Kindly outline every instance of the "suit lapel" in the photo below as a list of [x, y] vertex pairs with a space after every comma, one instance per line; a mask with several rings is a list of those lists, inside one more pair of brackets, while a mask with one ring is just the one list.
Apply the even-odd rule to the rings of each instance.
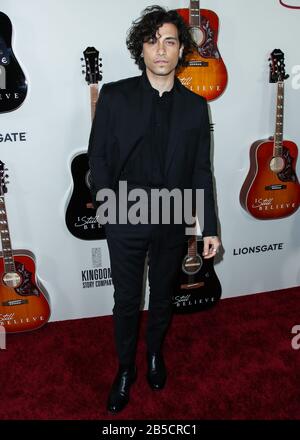
[[166, 177], [172, 161], [174, 157], [175, 151], [178, 145], [179, 139], [179, 134], [182, 128], [182, 121], [184, 117], [185, 113], [185, 101], [183, 98], [183, 87], [180, 82], [177, 78], [175, 78], [174, 91], [173, 102], [171, 112], [170, 124], [169, 131], [169, 137], [167, 147], [165, 163], [165, 177]]
[[148, 128], [150, 119], [151, 111], [151, 102], [149, 97], [150, 91], [146, 89], [141, 76], [137, 85], [136, 89], [133, 93], [128, 104], [128, 115], [129, 115], [134, 124], [134, 130], [129, 130], [126, 134], [126, 149], [124, 157], [124, 161], [129, 156], [131, 152], [135, 147], [137, 143], [141, 141], [145, 134]]
[[116, 185], [122, 170], [126, 164], [132, 152], [142, 140], [147, 130], [149, 123], [151, 111], [151, 105], [149, 105], [149, 90], [146, 89], [142, 75], [138, 79], [135, 90], [134, 89], [127, 103], [128, 111], [128, 127], [125, 126], [122, 136], [123, 140], [123, 147], [121, 150], [120, 162], [114, 178], [114, 185]]

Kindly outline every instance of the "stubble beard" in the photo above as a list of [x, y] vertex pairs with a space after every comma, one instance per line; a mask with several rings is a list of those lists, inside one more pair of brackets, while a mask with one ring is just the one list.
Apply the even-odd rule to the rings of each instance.
[[148, 66], [149, 71], [153, 74], [157, 76], [169, 76], [173, 71], [175, 75], [175, 71], [176, 67], [172, 67], [165, 71], [158, 68], [153, 67], [155, 68], [150, 67], [150, 69]]

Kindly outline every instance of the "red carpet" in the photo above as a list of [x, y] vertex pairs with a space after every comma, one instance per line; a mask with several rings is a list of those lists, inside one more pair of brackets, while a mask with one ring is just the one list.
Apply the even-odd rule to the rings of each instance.
[[252, 295], [222, 300], [211, 310], [190, 315], [175, 315], [165, 343], [165, 357], [169, 373], [166, 389], [157, 392], [150, 390], [145, 379], [146, 372], [144, 334], [147, 312], [142, 312], [142, 322], [137, 360], [138, 378], [131, 390], [131, 402], [120, 415], [112, 416], [107, 413], [105, 407], [108, 392], [117, 368], [112, 339], [112, 317], [105, 317], [50, 323], [38, 330], [28, 333], [7, 335], [7, 350], [0, 350], [1, 362], [1, 386], [0, 419], [153, 419], [252, 419], [300, 419], [300, 350], [294, 350], [291, 345], [291, 330], [294, 325], [300, 325], [300, 287], [281, 291]]

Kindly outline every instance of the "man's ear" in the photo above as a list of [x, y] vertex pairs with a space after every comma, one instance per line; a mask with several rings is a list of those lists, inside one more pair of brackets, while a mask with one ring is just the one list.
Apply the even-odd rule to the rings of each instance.
[[184, 50], [184, 46], [182, 44], [181, 48], [180, 46], [179, 55], [180, 60], [182, 58], [183, 50]]

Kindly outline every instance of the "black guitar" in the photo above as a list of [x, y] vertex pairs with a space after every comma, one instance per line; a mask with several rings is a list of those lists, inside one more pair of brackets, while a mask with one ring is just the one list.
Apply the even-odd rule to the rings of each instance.
[[0, 13], [0, 113], [12, 111], [18, 108], [23, 102], [27, 93], [27, 84], [25, 76], [12, 50], [11, 44], [12, 30], [12, 25], [8, 16], [1, 12]]
[[[71, 234], [80, 239], [87, 240], [91, 240], [106, 239], [104, 228], [97, 222], [96, 215], [96, 211], [93, 207], [91, 199], [90, 186], [90, 175], [87, 152], [83, 152], [73, 157], [71, 165], [71, 170], [73, 181], [73, 190], [66, 211], [66, 224]], [[102, 72], [98, 69], [103, 65], [100, 64], [99, 53], [94, 47], [89, 47], [83, 52], [85, 64], [85, 78], [90, 88], [91, 108], [91, 116], [93, 121], [98, 96], [98, 83], [102, 78]]]
[[173, 313], [189, 313], [209, 309], [220, 299], [222, 290], [220, 282], [214, 270], [214, 263], [213, 258], [206, 259], [202, 258], [203, 246], [203, 240], [199, 237], [193, 236], [188, 240], [187, 247], [184, 251], [181, 270], [172, 299]]

